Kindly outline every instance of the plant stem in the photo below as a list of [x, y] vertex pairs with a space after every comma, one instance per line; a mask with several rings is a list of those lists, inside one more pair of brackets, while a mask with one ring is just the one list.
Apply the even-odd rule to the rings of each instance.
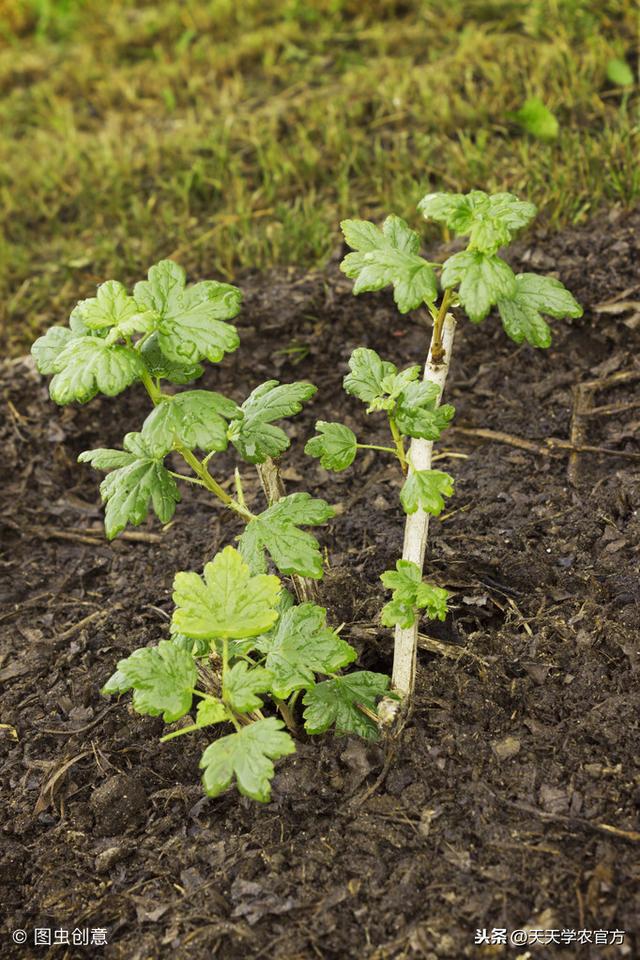
[[155, 407], [159, 403], [163, 395], [161, 390], [157, 387], [148, 371], [144, 369], [141, 375], [141, 380], [151, 399]]
[[[405, 697], [410, 697], [414, 690], [418, 633], [417, 617], [416, 623], [410, 628], [396, 627], [392, 681], [393, 688]], [[444, 312], [442, 323], [437, 330], [435, 323], [429, 354], [425, 365], [424, 379], [436, 384], [439, 389], [438, 404], [441, 398], [449, 368], [456, 323], [452, 314]], [[413, 561], [422, 572], [425, 556], [429, 523], [429, 514], [419, 508], [415, 513], [407, 516], [405, 528], [403, 559]], [[433, 442], [413, 438], [409, 453], [410, 471], [431, 469]], [[434, 353], [437, 349], [439, 360], [435, 359]], [[447, 298], [447, 292], [444, 293], [443, 304]]]
[[[286, 495], [286, 490], [276, 461], [268, 457], [265, 462], [256, 466], [260, 481], [269, 506], [276, 503]], [[316, 583], [310, 579], [292, 573], [291, 578], [295, 593], [299, 603], [316, 602], [318, 598], [318, 592]]]
[[207, 468], [203, 466], [194, 453], [181, 444], [177, 444], [176, 449], [193, 471], [207, 489], [211, 492], [226, 506], [238, 514], [247, 522], [256, 518], [251, 512], [236, 501], [231, 496], [225, 492], [218, 482], [212, 477]]
[[445, 349], [443, 343], [443, 327], [448, 308], [452, 299], [452, 293], [450, 289], [445, 289], [438, 313], [434, 321], [430, 352], [431, 362], [436, 365], [442, 364], [445, 354]]
[[357, 443], [356, 446], [359, 449], [367, 449], [380, 451], [384, 452], [388, 452], [398, 456], [398, 451], [396, 447], [391, 447], [383, 446], [372, 444], [363, 444]]
[[278, 709], [288, 729], [295, 735], [299, 734], [299, 729], [292, 710], [290, 708], [288, 703], [272, 695], [272, 698]]
[[402, 468], [403, 473], [406, 475], [409, 467], [405, 451], [404, 443], [404, 439], [391, 414], [389, 414], [389, 423], [391, 431], [395, 444], [395, 451]]

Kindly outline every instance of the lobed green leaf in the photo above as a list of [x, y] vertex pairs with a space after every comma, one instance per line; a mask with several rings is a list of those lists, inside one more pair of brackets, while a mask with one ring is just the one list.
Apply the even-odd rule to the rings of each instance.
[[154, 311], [158, 318], [158, 346], [169, 363], [184, 365], [197, 364], [202, 358], [218, 363], [226, 353], [232, 352], [239, 346], [239, 337], [236, 328], [225, 321], [232, 319], [239, 313], [242, 296], [237, 288], [229, 284], [212, 281], [204, 281], [187, 287], [185, 270], [173, 261], [163, 260], [149, 269], [147, 281], [141, 281], [134, 287], [134, 298], [139, 307]]
[[290, 446], [290, 440], [281, 428], [274, 426], [273, 421], [287, 418], [300, 412], [304, 402], [308, 401], [317, 392], [317, 388], [311, 384], [303, 381], [286, 384], [281, 384], [276, 380], [269, 380], [254, 389], [242, 406], [239, 418], [231, 421], [228, 437], [243, 458], [253, 464], [264, 463], [268, 457], [279, 457]]
[[376, 739], [378, 735], [378, 727], [374, 720], [367, 714], [367, 710], [375, 713], [378, 699], [384, 695], [389, 685], [389, 678], [384, 675], [367, 671], [360, 671], [321, 682], [308, 690], [303, 699], [305, 726], [305, 730], [310, 734], [321, 734], [334, 725], [336, 735], [356, 734], [366, 739]]
[[175, 576], [173, 599], [176, 606], [172, 622], [173, 630], [195, 639], [211, 640], [215, 638], [242, 639], [257, 636], [268, 630], [278, 618], [277, 606], [281, 585], [278, 577], [261, 574], [252, 576], [249, 568], [238, 551], [228, 545], [210, 562], [205, 565], [203, 578], [193, 572], [180, 572]]
[[521, 343], [526, 340], [532, 347], [545, 348], [551, 344], [551, 330], [541, 314], [545, 314], [554, 318], [571, 317], [580, 317], [583, 312], [582, 308], [568, 290], [556, 279], [529, 273], [516, 275], [514, 289], [510, 297], [505, 297], [498, 300], [498, 310], [505, 330], [509, 337], [517, 343]]
[[482, 191], [474, 190], [467, 194], [435, 193], [426, 195], [418, 204], [418, 208], [426, 218], [443, 223], [457, 235], [469, 237], [469, 249], [493, 255], [500, 247], [508, 244], [516, 231], [527, 225], [537, 213], [533, 204], [520, 200], [512, 194], [503, 192], [489, 195]]
[[192, 655], [164, 639], [155, 647], [139, 649], [117, 664], [117, 671], [103, 688], [102, 693], [107, 694], [123, 692], [129, 689], [134, 689], [133, 705], [137, 712], [144, 715], [158, 716], [162, 713], [165, 723], [173, 723], [190, 711], [192, 700], [192, 692], [197, 679], [196, 665]]
[[315, 427], [319, 435], [310, 439], [305, 446], [305, 453], [320, 460], [321, 465], [327, 470], [338, 472], [345, 470], [353, 463], [357, 453], [357, 437], [346, 425], [321, 421], [317, 421]]
[[147, 446], [141, 434], [132, 433], [125, 435], [122, 451], [101, 448], [93, 451], [86, 451], [78, 457], [78, 462], [89, 462], [95, 469], [112, 471], [102, 482], [100, 488], [101, 498], [106, 505], [105, 516], [105, 528], [107, 537], [110, 541], [125, 528], [127, 524], [138, 525], [147, 517], [150, 503], [162, 523], [167, 523], [173, 516], [176, 503], [180, 501], [180, 495], [174, 479], [164, 466], [163, 462]]
[[492, 305], [496, 304], [499, 299], [511, 297], [515, 289], [515, 276], [507, 263], [494, 255], [488, 255], [476, 250], [466, 250], [452, 256], [444, 263], [441, 278], [443, 288], [459, 287], [458, 292], [461, 304], [472, 322], [479, 323], [487, 316]]
[[449, 474], [436, 470], [417, 470], [411, 472], [405, 481], [400, 493], [400, 500], [404, 510], [408, 514], [414, 514], [419, 508], [434, 516], [440, 515], [444, 507], [444, 497], [449, 496], [453, 493], [454, 480]]
[[319, 579], [323, 574], [322, 559], [318, 542], [313, 535], [300, 529], [300, 525], [314, 526], [323, 523], [333, 516], [334, 511], [324, 500], [312, 498], [308, 493], [296, 493], [284, 497], [248, 523], [239, 540], [240, 551], [247, 561], [255, 562], [256, 558], [266, 550], [281, 573], [298, 575]]
[[274, 631], [259, 641], [258, 646], [262, 653], [267, 653], [265, 664], [272, 677], [271, 689], [278, 698], [287, 698], [294, 691], [311, 687], [315, 684], [315, 674], [331, 674], [354, 661], [357, 655], [353, 647], [326, 626], [326, 609], [311, 603], [304, 603], [288, 609], [281, 617]]
[[142, 428], [142, 436], [155, 455], [164, 456], [179, 443], [192, 450], [197, 448], [205, 452], [222, 451], [227, 448], [227, 421], [242, 414], [236, 403], [215, 391], [193, 390], [162, 399], [146, 419]]
[[269, 802], [271, 794], [271, 781], [275, 772], [272, 761], [295, 752], [295, 745], [290, 735], [284, 731], [282, 722], [273, 716], [247, 725], [237, 732], [223, 737], [213, 742], [205, 751], [201, 759], [200, 766], [203, 771], [203, 782], [206, 793], [215, 798], [229, 787], [235, 776], [239, 793], [261, 802]]
[[340, 223], [346, 242], [357, 252], [348, 254], [341, 263], [340, 269], [349, 277], [355, 281], [353, 290], [354, 294], [379, 290], [389, 285], [393, 286], [396, 305], [401, 313], [405, 313], [435, 299], [437, 295], [437, 283], [432, 265], [419, 256], [420, 237], [399, 217], [393, 215], [386, 218], [381, 231], [372, 222], [347, 220]]

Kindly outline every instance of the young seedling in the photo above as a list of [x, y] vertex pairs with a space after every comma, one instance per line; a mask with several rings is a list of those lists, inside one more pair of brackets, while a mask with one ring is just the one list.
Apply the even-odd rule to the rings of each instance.
[[394, 300], [401, 314], [424, 307], [431, 322], [431, 341], [421, 382], [419, 365], [402, 371], [370, 349], [357, 348], [349, 360], [350, 372], [344, 379], [345, 391], [366, 403], [368, 413], [385, 413], [391, 433], [391, 446], [359, 443], [355, 434], [344, 424], [317, 422], [318, 435], [309, 441], [305, 450], [329, 470], [343, 470], [352, 464], [359, 449], [372, 449], [395, 455], [405, 479], [399, 497], [406, 516], [403, 554], [395, 570], [382, 574], [383, 584], [394, 593], [382, 611], [382, 623], [396, 628], [392, 688], [407, 699], [414, 689], [419, 611], [424, 610], [427, 618], [444, 620], [447, 610], [447, 591], [422, 580], [430, 516], [439, 515], [453, 490], [453, 477], [432, 467], [433, 446], [454, 415], [454, 407], [440, 404], [451, 360], [456, 322], [451, 310], [459, 307], [473, 323], [481, 323], [495, 306], [508, 336], [517, 343], [545, 349], [551, 342], [551, 331], [543, 315], [556, 318], [581, 316], [582, 308], [558, 280], [532, 273], [515, 274], [497, 252], [510, 243], [515, 232], [529, 223], [537, 211], [534, 206], [508, 193], [490, 195], [478, 190], [465, 195], [439, 193], [426, 195], [418, 206], [425, 218], [443, 224], [455, 236], [468, 238], [466, 247], [439, 264], [424, 259], [420, 253], [420, 237], [399, 216], [388, 216], [381, 229], [369, 221], [347, 220], [341, 224], [345, 239], [351, 250], [340, 267], [354, 282], [354, 294], [393, 287]]
[[[140, 525], [152, 509], [163, 524], [171, 520], [180, 497], [178, 481], [203, 487], [246, 524], [236, 547], [227, 546], [205, 565], [204, 576], [185, 572], [176, 574], [173, 596], [175, 607], [169, 639], [135, 651], [120, 662], [102, 692], [115, 695], [132, 689], [134, 710], [175, 724], [191, 713], [194, 721], [169, 732], [163, 740], [223, 723], [231, 732], [210, 743], [201, 760], [205, 790], [215, 797], [235, 781], [240, 792], [261, 802], [269, 799], [274, 760], [296, 750], [291, 734], [299, 734], [295, 703], [302, 697], [304, 730], [313, 735], [334, 727], [337, 732], [376, 737], [375, 706], [388, 687], [388, 677], [363, 670], [343, 676], [340, 671], [356, 659], [356, 651], [326, 624], [326, 609], [308, 601], [297, 605], [280, 577], [268, 572], [269, 563], [292, 581], [303, 599], [310, 593], [309, 583], [324, 576], [319, 541], [305, 528], [322, 524], [334, 514], [329, 504], [306, 493], [285, 494], [274, 461], [289, 448], [289, 438], [276, 422], [298, 413], [317, 390], [308, 382], [282, 384], [272, 379], [256, 387], [242, 404], [215, 391], [196, 389], [168, 393], [163, 384], [186, 385], [203, 375], [202, 361], [218, 362], [239, 346], [239, 335], [231, 321], [239, 312], [242, 294], [232, 285], [207, 280], [187, 287], [184, 270], [168, 259], [150, 268], [147, 280], [137, 283], [131, 295], [117, 280], [101, 284], [95, 297], [79, 302], [66, 327], [53, 326], [31, 348], [40, 372], [52, 376], [49, 393], [57, 404], [86, 403], [99, 393], [113, 398], [135, 382], [144, 385], [153, 407], [138, 432], [126, 433], [121, 449], [96, 449], [80, 454], [79, 459], [108, 474], [101, 484], [107, 538], [114, 539], [128, 524]], [[210, 462], [231, 444], [247, 463], [256, 465], [270, 494], [268, 508], [255, 514], [247, 503], [239, 471], [221, 480], [211, 473]], [[189, 476], [174, 471], [172, 461], [177, 455], [190, 470]]]

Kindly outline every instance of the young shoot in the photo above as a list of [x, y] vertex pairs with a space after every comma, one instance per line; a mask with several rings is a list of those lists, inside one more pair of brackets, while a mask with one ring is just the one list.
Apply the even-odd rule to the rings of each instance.
[[[174, 611], [169, 638], [135, 651], [122, 660], [102, 691], [107, 695], [133, 691], [133, 708], [142, 715], [161, 716], [172, 728], [162, 740], [211, 727], [227, 729], [205, 749], [201, 762], [205, 791], [215, 797], [235, 782], [240, 792], [258, 801], [269, 801], [275, 760], [295, 751], [294, 735], [321, 733], [333, 727], [337, 733], [355, 733], [371, 738], [377, 736], [376, 703], [388, 691], [388, 677], [365, 671], [340, 673], [357, 658], [355, 650], [326, 624], [326, 610], [310, 601], [297, 604], [281, 577], [290, 577], [299, 597], [313, 595], [309, 585], [323, 577], [323, 559], [317, 538], [305, 528], [323, 525], [334, 513], [327, 503], [304, 492], [285, 495], [275, 461], [289, 448], [290, 440], [278, 422], [298, 413], [317, 389], [306, 381], [284, 384], [272, 379], [260, 384], [241, 402], [210, 389], [173, 389], [189, 385], [204, 374], [203, 361], [219, 362], [239, 346], [239, 334], [232, 321], [240, 310], [241, 292], [232, 285], [210, 281], [187, 285], [184, 269], [167, 259], [150, 268], [147, 279], [136, 284], [131, 294], [117, 280], [101, 284], [95, 297], [79, 302], [66, 326], [53, 326], [31, 348], [40, 372], [51, 376], [50, 395], [57, 404], [86, 403], [100, 393], [111, 398], [137, 382], [145, 388], [152, 408], [137, 431], [125, 434], [121, 449], [100, 448], [82, 453], [78, 459], [107, 474], [99, 489], [105, 506], [105, 531], [110, 541], [128, 526], [142, 524], [152, 510], [164, 525], [173, 518], [183, 482], [200, 486], [245, 524], [236, 546], [227, 546], [205, 565], [203, 574], [179, 572], [174, 579]], [[229, 476], [217, 469], [215, 457], [232, 445], [242, 460], [257, 467], [270, 494], [264, 510], [247, 502], [238, 468]], [[189, 470], [184, 474], [173, 469], [176, 457]]]
[[386, 416], [390, 436], [388, 445], [364, 443], [345, 424], [317, 421], [317, 435], [308, 442], [305, 450], [329, 470], [343, 470], [351, 465], [360, 449], [371, 449], [396, 458], [403, 478], [399, 499], [406, 516], [403, 553], [394, 570], [384, 572], [381, 580], [394, 594], [382, 611], [382, 624], [396, 627], [392, 688], [408, 699], [414, 690], [419, 614], [443, 621], [447, 611], [447, 590], [422, 580], [430, 516], [439, 516], [455, 484], [450, 474], [432, 468], [434, 445], [453, 418], [454, 408], [441, 402], [451, 359], [456, 323], [453, 311], [464, 314], [472, 323], [481, 323], [495, 307], [508, 336], [516, 343], [544, 349], [551, 344], [551, 332], [545, 318], [581, 317], [582, 309], [558, 279], [527, 272], [516, 274], [498, 252], [510, 243], [515, 233], [534, 218], [536, 207], [506, 192], [490, 195], [478, 190], [466, 194], [436, 193], [425, 196], [418, 206], [425, 218], [443, 224], [454, 236], [466, 238], [466, 247], [439, 264], [422, 258], [420, 237], [399, 216], [389, 216], [380, 228], [369, 221], [347, 220], [341, 224], [346, 243], [353, 249], [342, 261], [341, 270], [354, 281], [354, 295], [391, 286], [399, 312], [424, 311], [432, 333], [424, 370], [416, 364], [402, 371], [371, 349], [356, 348], [349, 361], [350, 373], [344, 378], [344, 391], [367, 404], [367, 413]]

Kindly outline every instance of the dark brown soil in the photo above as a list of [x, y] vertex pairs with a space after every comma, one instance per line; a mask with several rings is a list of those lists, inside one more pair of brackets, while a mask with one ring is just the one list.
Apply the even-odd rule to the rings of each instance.
[[[456, 594], [447, 623], [424, 625], [442, 652], [421, 652], [416, 707], [398, 742], [368, 746], [357, 740], [315, 739], [279, 765], [272, 804], [259, 807], [231, 793], [214, 801], [203, 797], [196, 767], [206, 736], [158, 744], [162, 724], [100, 697], [99, 690], [121, 655], [165, 636], [174, 571], [198, 568], [237, 533], [233, 517], [222, 514], [198, 488], [186, 489], [173, 526], [147, 541], [103, 541], [96, 474], [74, 462], [80, 450], [115, 443], [142, 422], [148, 403], [139, 390], [83, 409], [56, 409], [44, 384], [26, 362], [2, 366], [3, 529], [1, 767], [4, 798], [2, 901], [7, 910], [1, 957], [211, 958], [258, 960], [568, 956], [598, 958], [639, 956], [638, 734], [640, 462], [623, 456], [583, 454], [575, 487], [567, 479], [568, 454], [549, 456], [452, 432], [442, 446], [469, 456], [440, 463], [457, 476], [450, 516], [432, 526], [428, 573]], [[364, 409], [339, 390], [346, 359], [355, 345], [370, 345], [403, 365], [423, 358], [427, 334], [380, 294], [354, 299], [334, 264], [323, 276], [247, 277], [241, 351], [207, 375], [206, 382], [239, 398], [265, 377], [313, 379], [321, 388], [316, 402], [292, 425], [293, 445], [284, 473], [291, 490], [307, 488], [345, 509], [321, 534], [331, 564], [323, 595], [332, 619], [359, 648], [364, 669], [390, 670], [391, 638], [375, 621], [384, 597], [378, 575], [400, 555], [402, 526], [396, 474], [372, 454], [344, 475], [330, 476], [302, 453], [315, 419], [343, 419], [364, 432]], [[588, 308], [581, 320], [557, 323], [554, 346], [548, 353], [513, 347], [495, 321], [461, 327], [447, 397], [457, 405], [457, 427], [493, 429], [534, 441], [569, 437], [574, 384], [639, 368], [640, 214], [604, 217], [581, 230], [520, 245], [514, 261], [559, 275]], [[578, 945], [535, 947], [474, 946], [476, 928], [626, 929], [625, 946]], [[599, 414], [587, 420], [583, 443], [638, 454], [639, 408], [633, 405], [613, 415]], [[8, 930], [36, 928], [108, 928], [107, 948], [13, 947]], [[598, 391], [595, 405], [633, 404], [640, 379]], [[616, 313], [594, 308], [620, 294]], [[243, 468], [252, 497], [259, 498], [250, 467]], [[371, 441], [384, 437], [371, 417]]]

